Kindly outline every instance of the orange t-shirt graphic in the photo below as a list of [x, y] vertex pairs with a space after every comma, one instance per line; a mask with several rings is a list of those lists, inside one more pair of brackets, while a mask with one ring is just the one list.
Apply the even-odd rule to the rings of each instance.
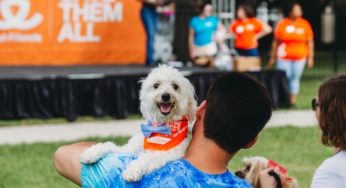
[[298, 19], [294, 21], [290, 19], [286, 18], [281, 21], [276, 28], [274, 33], [275, 37], [279, 41], [279, 45], [277, 55], [279, 59], [291, 59], [295, 60], [307, 58], [309, 54], [307, 42], [310, 40], [313, 40], [313, 31], [308, 21], [302, 18], [298, 18]]
[[234, 32], [235, 38], [235, 48], [244, 49], [251, 49], [256, 48], [258, 47], [258, 43], [256, 35], [262, 31], [263, 29], [263, 25], [261, 21], [256, 18], [249, 18], [251, 19], [242, 20], [238, 19], [233, 22], [230, 26], [230, 31]]

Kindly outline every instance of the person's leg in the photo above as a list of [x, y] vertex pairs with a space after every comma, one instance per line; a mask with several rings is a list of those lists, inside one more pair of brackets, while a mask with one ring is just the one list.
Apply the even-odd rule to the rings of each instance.
[[88, 142], [79, 142], [81, 143], [77, 143], [69, 145], [59, 147], [54, 156], [54, 164], [57, 171], [63, 176], [78, 185], [81, 185], [81, 170], [82, 166], [80, 162], [80, 156], [86, 149], [95, 144], [96, 143]]
[[291, 61], [287, 60], [284, 60], [280, 59], [278, 60], [277, 61], [276, 68], [279, 70], [281, 70], [285, 72], [288, 80], [289, 91], [291, 98], [290, 102], [291, 102], [292, 105], [292, 99], [293, 101], [292, 96], [293, 87], [292, 76], [292, 66], [293, 66]]
[[305, 59], [303, 60], [293, 61], [292, 64], [292, 74], [291, 81], [292, 85], [291, 92], [291, 103], [294, 104], [295, 104], [297, 100], [297, 96], [299, 92], [300, 88], [300, 80], [305, 68], [306, 61]]
[[146, 64], [148, 65], [152, 65], [154, 62], [154, 44], [157, 27], [157, 22], [158, 16], [155, 8], [150, 6], [143, 5], [141, 13], [143, 23], [145, 27], [147, 36], [147, 53]]

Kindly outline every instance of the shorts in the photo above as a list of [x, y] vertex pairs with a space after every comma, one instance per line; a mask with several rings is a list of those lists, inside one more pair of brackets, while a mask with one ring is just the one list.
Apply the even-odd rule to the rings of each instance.
[[217, 47], [216, 43], [215, 42], [211, 42], [211, 43], [201, 46], [197, 46], [197, 45], [194, 46], [195, 52], [195, 56], [214, 56], [216, 55], [218, 50]]
[[127, 187], [133, 187], [133, 185], [128, 183], [122, 179], [122, 173], [130, 162], [138, 158], [134, 155], [122, 154], [116, 153], [110, 153], [101, 158], [98, 162], [91, 164], [83, 164], [81, 171], [81, 182], [83, 188], [109, 188], [120, 187], [118, 188]]
[[239, 56], [250, 57], [258, 57], [259, 55], [258, 49], [257, 48], [249, 49], [242, 49], [236, 48], [236, 50], [239, 55]]

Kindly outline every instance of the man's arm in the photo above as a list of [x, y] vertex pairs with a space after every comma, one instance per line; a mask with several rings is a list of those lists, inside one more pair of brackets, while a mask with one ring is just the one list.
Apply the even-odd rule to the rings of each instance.
[[69, 145], [59, 147], [54, 156], [54, 164], [56, 169], [61, 175], [78, 185], [81, 185], [81, 170], [82, 166], [80, 162], [80, 155], [88, 148], [97, 143], [89, 142], [79, 142], [81, 143], [77, 143]]

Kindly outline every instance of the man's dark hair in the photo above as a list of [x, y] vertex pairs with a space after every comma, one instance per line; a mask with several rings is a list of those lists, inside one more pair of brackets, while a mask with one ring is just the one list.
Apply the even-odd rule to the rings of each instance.
[[233, 153], [241, 149], [255, 139], [258, 134], [263, 128], [270, 118], [272, 113], [272, 105], [270, 97], [266, 89], [257, 81], [248, 75], [240, 73], [229, 73], [222, 76], [216, 80], [209, 90], [206, 98], [207, 104], [204, 122], [204, 135], [215, 142], [216, 144], [229, 153]]

